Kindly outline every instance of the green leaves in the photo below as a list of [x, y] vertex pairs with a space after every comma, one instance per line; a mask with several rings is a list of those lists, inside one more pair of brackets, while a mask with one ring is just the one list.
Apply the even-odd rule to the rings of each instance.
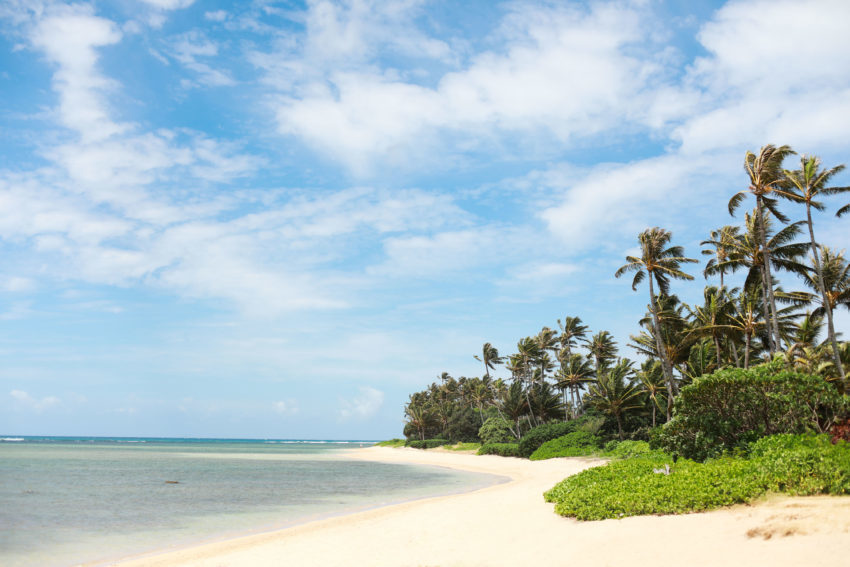
[[[566, 479], [544, 494], [545, 501], [556, 503], [555, 513], [583, 520], [597, 520], [647, 514], [676, 514], [702, 511], [749, 501], [769, 491], [783, 492], [796, 495], [829, 494], [850, 494], [850, 447], [844, 441], [832, 446], [827, 435], [777, 435], [764, 438], [753, 444], [751, 458], [726, 456], [701, 463], [683, 459], [674, 462], [670, 456], [662, 453], [649, 454], [587, 470]], [[669, 475], [653, 472], [668, 465], [671, 471]]]

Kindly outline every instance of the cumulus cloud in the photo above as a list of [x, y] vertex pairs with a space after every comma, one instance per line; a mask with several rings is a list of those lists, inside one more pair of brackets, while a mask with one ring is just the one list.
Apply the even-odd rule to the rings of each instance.
[[363, 386], [358, 388], [359, 394], [349, 400], [340, 398], [339, 402], [340, 404], [339, 416], [341, 420], [364, 420], [369, 418], [376, 414], [383, 404], [384, 398], [384, 392], [368, 386]]

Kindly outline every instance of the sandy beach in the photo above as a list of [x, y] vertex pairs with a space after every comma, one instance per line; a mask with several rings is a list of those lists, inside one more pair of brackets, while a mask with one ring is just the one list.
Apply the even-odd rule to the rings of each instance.
[[699, 566], [738, 565], [757, 566], [850, 565], [850, 497], [769, 498], [751, 506], [739, 506], [706, 513], [675, 516], [638, 517], [598, 522], [580, 522], [556, 516], [541, 494], [565, 477], [600, 462], [587, 459], [557, 459], [533, 462], [526, 460], [435, 451], [373, 447], [349, 452], [351, 458], [390, 462], [433, 465], [505, 476], [511, 481], [469, 493], [425, 499], [313, 522], [283, 530], [120, 561], [121, 567], [147, 567], [380, 566], [515, 566], [519, 565], [620, 566], [678, 565]]

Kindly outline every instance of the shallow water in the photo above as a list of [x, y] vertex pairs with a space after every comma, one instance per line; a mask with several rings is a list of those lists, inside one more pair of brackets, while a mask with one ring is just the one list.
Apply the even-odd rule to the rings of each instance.
[[129, 555], [208, 540], [280, 528], [311, 519], [421, 497], [469, 490], [499, 481], [493, 477], [438, 468], [378, 463], [344, 459], [339, 452], [359, 445], [353, 444], [210, 440], [154, 440], [28, 439], [21, 441], [0, 441], [0, 564], [9, 567], [74, 565], [85, 562], [106, 561]]

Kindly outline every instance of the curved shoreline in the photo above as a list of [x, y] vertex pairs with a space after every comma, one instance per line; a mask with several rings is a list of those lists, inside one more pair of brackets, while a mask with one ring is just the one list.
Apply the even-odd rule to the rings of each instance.
[[374, 447], [347, 452], [351, 458], [385, 462], [432, 465], [509, 477], [511, 481], [465, 493], [421, 499], [306, 523], [285, 529], [125, 560], [117, 563], [123, 567], [250, 567], [280, 565], [315, 566], [509, 566], [535, 563], [577, 566], [682, 564], [711, 566], [725, 564], [785, 566], [812, 564], [842, 564], [850, 547], [850, 497], [773, 498], [753, 506], [739, 506], [707, 513], [678, 516], [638, 517], [598, 522], [578, 522], [556, 516], [542, 498], [542, 492], [566, 476], [601, 462], [587, 459], [556, 459], [533, 462], [526, 460], [431, 451]]

